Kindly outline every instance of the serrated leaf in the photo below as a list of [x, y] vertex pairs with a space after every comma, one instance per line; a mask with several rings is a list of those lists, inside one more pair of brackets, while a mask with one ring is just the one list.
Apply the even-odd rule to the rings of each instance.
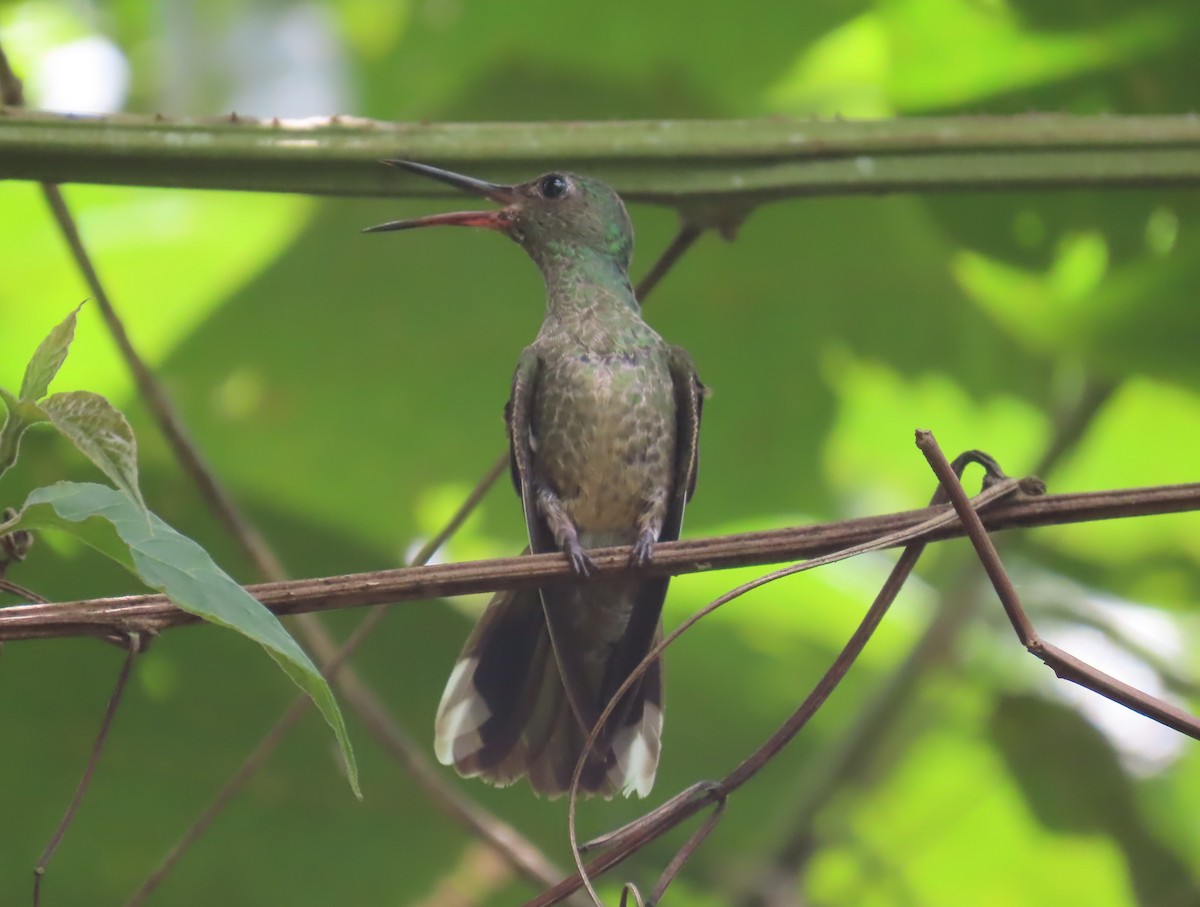
[[134, 433], [124, 415], [103, 396], [89, 391], [72, 391], [52, 395], [41, 403], [40, 409], [62, 434], [66, 437], [119, 488], [145, 509], [138, 482], [137, 449]]
[[361, 798], [355, 760], [342, 715], [328, 683], [296, 641], [287, 632], [276, 616], [218, 567], [197, 543], [177, 532], [155, 515], [140, 508], [128, 495], [100, 484], [62, 482], [31, 492], [18, 518], [0, 527], [5, 532], [23, 528], [54, 528], [66, 531], [128, 569], [149, 586], [165, 594], [181, 609], [214, 623], [236, 631], [260, 644], [282, 669], [310, 697], [336, 735], [353, 791]]
[[51, 382], [58, 372], [66, 358], [74, 335], [77, 315], [81, 304], [53, 329], [37, 348], [26, 368], [21, 387], [19, 396], [22, 401], [33, 402], [42, 398], [47, 392]]

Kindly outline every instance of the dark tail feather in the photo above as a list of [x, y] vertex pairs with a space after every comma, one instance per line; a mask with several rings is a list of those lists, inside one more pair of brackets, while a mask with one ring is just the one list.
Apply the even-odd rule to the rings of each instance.
[[[569, 704], [549, 638], [539, 594], [536, 590], [515, 590], [496, 594], [468, 639], [447, 684], [435, 721], [435, 751], [438, 759], [466, 777], [478, 776], [501, 787], [527, 776], [535, 793], [554, 798], [566, 792], [586, 738]], [[646, 796], [652, 786], [659, 756], [662, 721], [661, 664], [653, 664], [607, 724], [615, 730], [602, 731], [581, 777], [581, 794], [610, 798], [618, 791]]]

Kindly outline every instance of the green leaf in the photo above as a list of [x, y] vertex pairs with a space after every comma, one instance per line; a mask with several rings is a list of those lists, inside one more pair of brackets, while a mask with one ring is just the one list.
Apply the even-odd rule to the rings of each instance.
[[354, 755], [342, 715], [327, 681], [274, 615], [217, 566], [198, 544], [177, 532], [152, 513], [140, 509], [128, 495], [100, 484], [62, 482], [31, 492], [19, 517], [0, 527], [5, 533], [19, 528], [54, 528], [66, 531], [128, 569], [149, 586], [167, 595], [175, 605], [208, 621], [236, 631], [260, 644], [282, 669], [310, 697], [332, 729], [340, 745], [352, 789], [361, 798]]
[[136, 438], [126, 418], [104, 396], [88, 391], [72, 391], [52, 395], [41, 404], [40, 409], [62, 434], [66, 437], [121, 490], [146, 509], [139, 487]]
[[40, 489], [30, 494], [20, 512], [9, 522], [0, 524], [0, 535], [20, 529], [36, 530], [49, 528], [66, 532], [120, 565], [135, 575], [140, 576], [128, 545], [123, 542], [114, 525], [107, 517], [99, 514], [88, 515], [82, 511], [65, 516], [58, 511], [53, 504], [35, 496], [49, 489]]
[[27, 365], [19, 396], [22, 401], [33, 402], [42, 398], [46, 393], [52, 380], [58, 372], [66, 358], [74, 335], [77, 315], [81, 304], [50, 332], [37, 349]]

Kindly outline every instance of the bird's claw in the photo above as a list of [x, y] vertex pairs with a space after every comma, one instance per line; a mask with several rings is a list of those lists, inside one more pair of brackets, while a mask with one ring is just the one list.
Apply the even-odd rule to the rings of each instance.
[[644, 567], [651, 563], [655, 545], [657, 540], [653, 534], [643, 533], [638, 536], [633, 546], [630, 556], [630, 564], [636, 567]]
[[590, 577], [596, 570], [594, 563], [578, 542], [570, 542], [566, 548], [566, 553], [569, 559], [572, 571], [577, 577], [584, 578]]

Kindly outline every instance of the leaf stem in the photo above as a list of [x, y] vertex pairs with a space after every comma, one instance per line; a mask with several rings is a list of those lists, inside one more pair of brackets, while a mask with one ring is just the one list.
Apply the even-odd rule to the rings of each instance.
[[3, 426], [0, 430], [0, 477], [13, 466], [17, 460], [21, 438], [28, 425], [15, 407], [9, 406]]

